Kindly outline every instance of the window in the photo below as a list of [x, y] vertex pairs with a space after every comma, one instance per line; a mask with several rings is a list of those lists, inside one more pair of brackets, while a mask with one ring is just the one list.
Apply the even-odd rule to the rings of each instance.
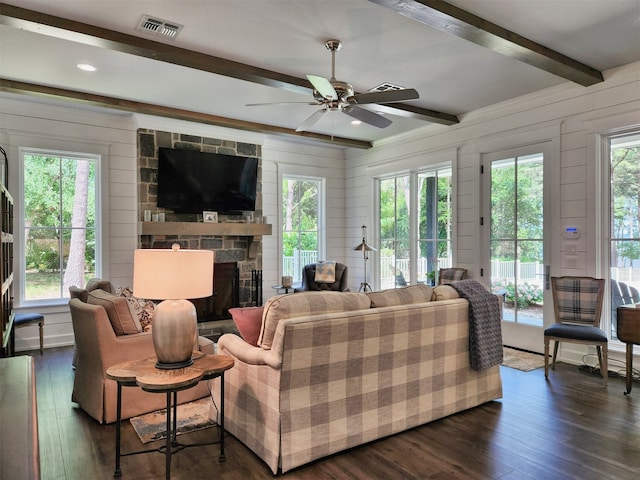
[[322, 201], [323, 180], [316, 178], [288, 176], [284, 176], [282, 182], [282, 275], [293, 276], [293, 281], [296, 283], [301, 281], [302, 268], [308, 264], [316, 263], [322, 252], [320, 229], [321, 220], [320, 216]]
[[87, 279], [97, 276], [96, 267], [96, 253], [99, 249], [97, 233], [96, 188], [97, 184], [96, 175], [99, 156], [29, 149], [21, 149], [23, 174], [22, 178], [24, 214], [21, 227], [23, 231], [24, 247], [21, 251], [21, 267], [22, 277], [20, 297], [22, 302], [68, 299], [68, 288], [72, 285], [85, 285]]
[[378, 180], [379, 230], [380, 247], [379, 255], [380, 289], [399, 287], [416, 282], [434, 284], [439, 267], [452, 266], [452, 171], [449, 166], [410, 174], [404, 174]]
[[610, 252], [609, 263], [611, 300], [611, 326], [610, 335], [612, 339], [616, 339], [616, 310], [621, 304], [640, 303], [640, 132], [631, 132], [616, 136], [608, 137], [606, 144], [608, 149], [610, 185]]

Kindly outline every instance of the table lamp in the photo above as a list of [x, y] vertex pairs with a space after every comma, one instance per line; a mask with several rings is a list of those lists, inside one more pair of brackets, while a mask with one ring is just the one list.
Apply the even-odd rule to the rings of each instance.
[[187, 299], [204, 298], [212, 295], [213, 285], [214, 252], [209, 250], [181, 250], [179, 244], [173, 244], [171, 249], [135, 249], [134, 255], [133, 293], [136, 297], [163, 301], [154, 308], [152, 331], [153, 342], [157, 360], [156, 367], [162, 369], [178, 369], [192, 364], [192, 353], [197, 341], [197, 316], [195, 306]]
[[373, 290], [367, 281], [367, 274], [366, 268], [368, 257], [368, 252], [374, 251], [372, 252], [378, 251], [373, 247], [372, 247], [366, 243], [366, 227], [364, 224], [362, 227], [362, 242], [353, 249], [356, 251], [362, 251], [364, 259], [364, 281], [360, 285], [359, 291], [363, 291], [364, 292]]

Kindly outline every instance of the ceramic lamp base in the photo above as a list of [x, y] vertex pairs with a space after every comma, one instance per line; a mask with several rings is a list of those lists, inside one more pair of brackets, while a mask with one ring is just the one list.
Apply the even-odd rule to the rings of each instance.
[[192, 354], [196, 337], [197, 327], [197, 317], [194, 305], [187, 300], [165, 300], [155, 307], [152, 328], [153, 343], [157, 359], [156, 367], [162, 369], [176, 369], [186, 367], [192, 363]]

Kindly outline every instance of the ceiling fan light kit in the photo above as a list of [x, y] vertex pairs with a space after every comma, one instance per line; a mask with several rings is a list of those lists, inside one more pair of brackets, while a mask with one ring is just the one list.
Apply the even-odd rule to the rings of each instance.
[[[360, 107], [359, 105], [374, 104], [383, 104], [418, 99], [420, 94], [414, 89], [393, 89], [381, 91], [375, 91], [361, 94], [355, 93], [352, 85], [348, 82], [340, 81], [335, 78], [335, 52], [342, 48], [341, 40], [332, 39], [325, 41], [325, 47], [331, 52], [332, 58], [331, 79], [315, 75], [305, 75], [314, 88], [313, 93], [315, 103], [308, 104], [322, 106], [321, 110], [315, 112], [310, 116], [297, 128], [296, 132], [307, 131], [314, 125], [329, 111], [337, 111], [345, 114], [359, 121], [378, 128], [385, 128], [392, 124], [392, 121], [380, 114]], [[271, 104], [248, 104], [248, 106], [267, 105]], [[301, 102], [291, 102], [296, 105]]]

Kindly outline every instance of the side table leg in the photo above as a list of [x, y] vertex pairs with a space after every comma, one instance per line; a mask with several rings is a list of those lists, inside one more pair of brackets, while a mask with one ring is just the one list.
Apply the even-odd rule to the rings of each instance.
[[219, 462], [226, 462], [226, 457], [224, 451], [224, 437], [225, 433], [224, 424], [225, 406], [224, 385], [224, 372], [220, 376], [221, 386], [221, 406], [220, 413], [221, 411], [220, 426], [220, 451]]
[[177, 431], [177, 391], [173, 393], [173, 419], [172, 440], [172, 444], [176, 444], [177, 443], [176, 439]]
[[626, 390], [625, 395], [630, 394], [632, 389], [633, 359], [633, 344], [629, 342], [626, 345]]
[[166, 461], [165, 470], [165, 476], [166, 480], [170, 480], [171, 461], [172, 447], [172, 442], [173, 432], [171, 431], [172, 423], [171, 396], [171, 392], [167, 392], [166, 397], [166, 427], [167, 431], [166, 438], [166, 446], [165, 457]]
[[122, 474], [120, 466], [121, 446], [121, 402], [122, 386], [120, 382], [117, 382], [117, 411], [116, 434], [116, 447], [115, 466], [114, 477], [120, 477]]

